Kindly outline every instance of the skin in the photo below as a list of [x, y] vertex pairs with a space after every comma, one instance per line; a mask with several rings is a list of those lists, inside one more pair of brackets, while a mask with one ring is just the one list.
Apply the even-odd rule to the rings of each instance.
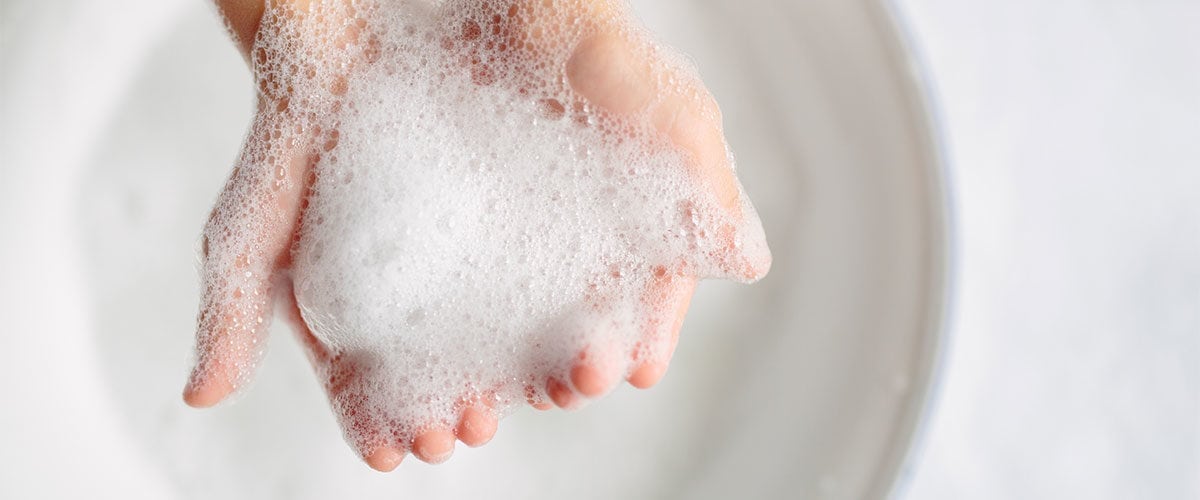
[[[290, 320], [320, 373], [337, 374], [324, 382], [330, 397], [345, 397], [340, 377], [356, 377], [354, 362], [326, 349], [301, 318], [289, 286], [271, 280], [288, 269], [305, 201], [306, 183], [315, 158], [286, 141], [275, 140], [279, 165], [261, 172], [234, 172], [221, 197], [239, 204], [273, 211], [279, 215], [281, 223], [239, 226], [240, 231], [256, 231], [264, 251], [241, 257], [234, 266], [205, 266], [206, 274], [253, 273], [255, 285], [242, 304], [236, 308], [214, 302], [202, 303], [202, 312], [215, 320], [201, 322], [197, 335], [198, 360], [182, 396], [188, 405], [199, 408], [215, 406], [236, 390], [241, 374], [236, 367], [253, 366], [254, 347], [261, 333], [250, 318], [270, 316], [275, 296], [283, 297]], [[698, 81], [675, 88], [661, 89], [650, 75], [651, 62], [639, 59], [638, 52], [602, 22], [613, 9], [625, 9], [623, 2], [597, 0], [586, 3], [570, 17], [597, 24], [598, 31], [576, 47], [566, 67], [568, 84], [592, 104], [615, 114], [647, 112], [655, 127], [692, 157], [691, 173], [712, 190], [728, 211], [740, 216], [739, 193], [725, 154], [720, 112], [714, 100]], [[478, 397], [465, 399], [456, 427], [432, 427], [408, 443], [381, 443], [358, 450], [367, 464], [378, 471], [392, 471], [410, 451], [424, 462], [439, 463], [451, 456], [456, 440], [473, 447], [488, 443], [499, 425], [493, 411]], [[536, 409], [575, 408], [585, 400], [602, 396], [617, 384], [626, 367], [598, 361], [611, 357], [593, 355], [604, 346], [590, 346], [580, 353], [570, 373], [550, 378], [546, 390], [551, 402], [529, 400]], [[660, 344], [663, 352], [673, 352], [697, 279], [660, 268], [645, 293], [645, 303], [655, 305], [655, 321], [667, 322], [671, 334], [665, 338], [649, 335], [642, 341]], [[217, 0], [218, 8], [226, 20], [244, 58], [250, 63], [252, 46], [264, 11], [287, 1], [303, 14], [312, 0]], [[665, 374], [668, 363], [633, 359], [626, 381], [643, 390], [656, 384]], [[260, 117], [286, 112], [286, 98], [260, 92], [258, 110]], [[274, 174], [277, 188], [250, 200], [240, 184], [261, 181]], [[535, 0], [515, 1], [535, 13], [554, 3]], [[530, 22], [507, 29], [555, 29], [539, 23], [536, 14]], [[254, 127], [251, 139], [272, 144], [263, 131]], [[352, 425], [369, 428], [377, 423], [351, 417]]]

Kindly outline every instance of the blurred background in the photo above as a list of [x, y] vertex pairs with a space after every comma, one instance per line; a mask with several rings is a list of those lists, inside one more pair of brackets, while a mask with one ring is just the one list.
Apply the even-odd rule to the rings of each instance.
[[963, 2], [910, 0], [897, 2], [924, 59], [939, 112], [956, 198], [959, 259], [957, 289], [942, 393], [908, 492], [912, 498], [1200, 498], [1200, 30], [1200, 3], [1188, 1]]
[[[480, 469], [525, 479], [475, 485], [498, 496], [673, 497], [997, 499], [1022, 498], [1200, 499], [1200, 21], [1200, 3], [1193, 1], [808, 1], [785, 2], [633, 1], [646, 22], [693, 56], [721, 103], [746, 186], [762, 211], [778, 267], [757, 287], [708, 286], [689, 322], [671, 377], [652, 393], [619, 392], [583, 412], [534, 420], [523, 413], [503, 422], [496, 442], [478, 450], [463, 450], [444, 468], [407, 464], [392, 478], [370, 473], [345, 450], [296, 349], [276, 334], [274, 359], [250, 396], [213, 414], [184, 411], [178, 399], [194, 315], [193, 249], [202, 219], [236, 151], [252, 102], [239, 60], [202, 0], [0, 1], [0, 317], [6, 321], [0, 368], [0, 498], [242, 497], [474, 495], [463, 475]], [[617, 456], [601, 477], [557, 475], [521, 466], [532, 453], [568, 464]], [[309, 477], [328, 471], [347, 481], [301, 492], [258, 479]], [[629, 454], [628, 442], [654, 448]]]

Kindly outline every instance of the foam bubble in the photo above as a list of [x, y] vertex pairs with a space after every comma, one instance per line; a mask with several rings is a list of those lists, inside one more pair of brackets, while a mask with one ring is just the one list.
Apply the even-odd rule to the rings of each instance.
[[[612, 114], [572, 89], [565, 70], [577, 45], [601, 30], [627, 40], [639, 59], [659, 61], [650, 71], [660, 88], [677, 90], [699, 82], [693, 70], [670, 50], [652, 42], [621, 8], [580, 18], [595, 2], [381, 0], [369, 2], [316, 2], [304, 13], [281, 7], [268, 9], [250, 58], [269, 112], [256, 124], [315, 162], [290, 273], [303, 320], [339, 360], [324, 368], [333, 403], [351, 443], [362, 450], [382, 441], [409, 442], [416, 433], [435, 424], [453, 426], [464, 402], [485, 401], [501, 413], [529, 399], [544, 399], [548, 376], [564, 377], [581, 351], [630, 371], [635, 358], [644, 361], [667, 357], [669, 342], [654, 342], [670, 335], [671, 285], [692, 276], [756, 280], [771, 260], [756, 213], [738, 185], [737, 207], [726, 208], [689, 165], [694, 156], [671, 141], [646, 113]], [[284, 153], [248, 144], [248, 164], [272, 169]], [[262, 243], [222, 234], [221, 255], [246, 253]], [[262, 181], [249, 189], [276, 189]]]

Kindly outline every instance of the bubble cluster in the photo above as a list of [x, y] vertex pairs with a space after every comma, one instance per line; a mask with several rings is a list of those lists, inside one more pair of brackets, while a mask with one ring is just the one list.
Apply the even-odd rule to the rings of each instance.
[[[380, 0], [315, 2], [302, 9], [275, 6], [265, 14], [250, 58], [264, 103], [257, 124], [270, 140], [248, 144], [245, 165], [279, 170], [278, 180], [249, 183], [248, 189], [304, 190], [297, 236], [290, 258], [290, 276], [302, 318], [335, 360], [322, 364], [332, 402], [351, 443], [363, 451], [380, 442], [408, 442], [424, 428], [453, 425], [465, 404], [485, 403], [501, 414], [518, 404], [545, 398], [547, 377], [563, 377], [583, 351], [630, 371], [634, 360], [663, 359], [668, 343], [653, 341], [671, 335], [670, 306], [658, 287], [672, 276], [757, 280], [771, 260], [756, 213], [738, 185], [735, 207], [724, 205], [690, 165], [695, 155], [673, 142], [645, 111], [613, 113], [572, 87], [566, 69], [578, 45], [600, 31], [627, 41], [639, 60], [656, 61], [647, 71], [658, 88], [700, 88], [694, 69], [637, 28], [623, 5], [597, 9], [598, 2]], [[262, 243], [220, 234], [222, 259], [251, 252]], [[288, 217], [264, 214], [258, 224], [282, 224]], [[287, 169], [306, 164], [311, 174], [297, 177]], [[208, 289], [229, 292], [231, 285], [210, 283]], [[244, 206], [218, 206], [217, 216]]]

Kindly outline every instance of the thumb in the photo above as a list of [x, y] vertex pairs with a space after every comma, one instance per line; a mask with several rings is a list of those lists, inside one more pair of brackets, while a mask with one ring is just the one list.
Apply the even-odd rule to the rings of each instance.
[[249, 381], [266, 345], [266, 334], [272, 314], [273, 300], [271, 281], [273, 273], [287, 259], [299, 213], [309, 161], [301, 139], [278, 113], [265, 112], [260, 108], [236, 166], [216, 204], [204, 231], [201, 270], [203, 287], [196, 339], [196, 362], [184, 391], [184, 400], [193, 407], [214, 406]]
[[566, 65], [566, 74], [571, 87], [582, 96], [597, 106], [615, 114], [627, 116], [643, 116], [678, 149], [687, 155], [689, 174], [705, 190], [712, 193], [726, 220], [717, 231], [721, 249], [717, 257], [726, 277], [748, 282], [761, 278], [769, 270], [771, 259], [757, 216], [742, 193], [723, 134], [721, 112], [716, 102], [695, 73], [671, 61], [636, 39], [620, 33], [602, 30], [580, 42]]

